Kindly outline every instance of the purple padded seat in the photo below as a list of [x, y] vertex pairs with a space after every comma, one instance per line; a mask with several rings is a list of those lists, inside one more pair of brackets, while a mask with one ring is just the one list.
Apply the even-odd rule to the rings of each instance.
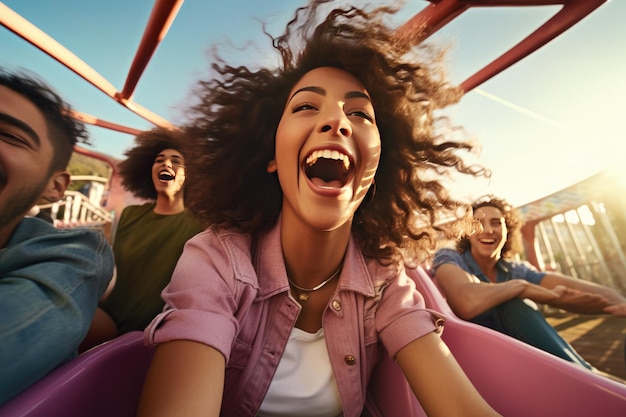
[[[487, 328], [464, 321], [455, 316], [432, 280], [422, 268], [407, 271], [424, 297], [426, 306], [447, 316], [443, 338], [476, 387], [495, 409], [507, 417], [601, 416], [606, 417], [626, 417], [626, 385], [594, 373]], [[84, 353], [74, 360], [61, 366], [0, 409], [0, 417], [97, 417], [101, 416], [130, 417], [134, 416], [143, 381], [152, 356], [152, 350], [143, 346], [142, 332], [131, 332]], [[397, 364], [387, 357], [381, 361], [372, 374], [371, 393], [384, 417], [421, 417], [425, 414], [411, 392]]]
[[626, 385], [595, 373], [488, 328], [465, 321], [455, 316], [431, 277], [421, 268], [407, 271], [424, 298], [427, 307], [438, 311], [447, 316], [442, 337], [466, 373], [480, 392], [495, 409], [506, 417], [552, 417], [556, 416], [581, 417], [597, 416], [608, 417], [626, 417]]
[[0, 417], [134, 417], [141, 389], [153, 352], [143, 344], [143, 332], [136, 331], [128, 333], [85, 352], [73, 360], [62, 365], [0, 408]]

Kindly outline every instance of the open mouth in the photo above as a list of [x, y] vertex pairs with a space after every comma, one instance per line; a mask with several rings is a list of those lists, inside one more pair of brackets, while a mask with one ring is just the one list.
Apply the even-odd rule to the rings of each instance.
[[176, 177], [168, 171], [164, 171], [166, 170], [159, 172], [158, 176], [159, 180], [164, 181], [170, 181], [174, 179]]
[[349, 181], [351, 169], [351, 162], [349, 156], [336, 150], [323, 149], [314, 151], [307, 157], [304, 166], [304, 172], [314, 185], [329, 187], [340, 188], [346, 185]]

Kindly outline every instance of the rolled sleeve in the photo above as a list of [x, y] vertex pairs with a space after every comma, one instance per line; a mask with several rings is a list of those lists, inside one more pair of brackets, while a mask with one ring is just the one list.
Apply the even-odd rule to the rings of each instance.
[[442, 333], [445, 320], [445, 316], [435, 311], [425, 308], [424, 298], [417, 290], [412, 280], [402, 271], [397, 278], [392, 280], [384, 291], [376, 317], [376, 325], [379, 336], [389, 354], [394, 358], [398, 351], [413, 341], [431, 332]]
[[431, 268], [434, 274], [441, 265], [446, 264], [451, 264], [456, 266], [462, 269], [466, 270], [465, 263], [460, 253], [455, 250], [447, 248], [445, 248], [437, 251], [433, 259], [432, 266]]
[[154, 345], [175, 340], [190, 340], [210, 346], [221, 352], [228, 362], [234, 340], [239, 329], [236, 315], [242, 290], [236, 279], [232, 260], [227, 249], [211, 230], [201, 233], [188, 241], [174, 271], [171, 281], [161, 294], [166, 308], [149, 324], [144, 333], [144, 339], [147, 344]]
[[212, 347], [220, 352], [228, 362], [230, 356], [232, 343], [237, 331], [232, 322], [220, 314], [197, 310], [181, 309], [171, 309], [157, 316], [144, 332], [144, 339], [147, 344], [155, 346], [162, 343], [177, 340], [188, 340], [198, 342]]

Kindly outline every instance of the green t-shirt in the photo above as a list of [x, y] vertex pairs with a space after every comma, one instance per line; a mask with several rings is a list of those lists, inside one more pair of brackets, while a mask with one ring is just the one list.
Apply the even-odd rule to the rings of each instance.
[[163, 215], [154, 213], [155, 203], [147, 203], [140, 206], [128, 206], [123, 211], [116, 230], [113, 247], [117, 272], [117, 282], [109, 297], [101, 304], [102, 308], [110, 314], [117, 324], [120, 334], [135, 330], [143, 330], [155, 316], [162, 310], [164, 303], [161, 298], [160, 293], [169, 282], [185, 242], [203, 229], [199, 221], [186, 211], [173, 215]]

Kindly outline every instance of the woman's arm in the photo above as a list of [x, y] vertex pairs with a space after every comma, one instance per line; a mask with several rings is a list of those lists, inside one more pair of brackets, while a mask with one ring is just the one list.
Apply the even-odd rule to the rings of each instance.
[[451, 416], [460, 417], [487, 417], [500, 415], [483, 399], [452, 355], [449, 349], [436, 333], [429, 333], [407, 345], [398, 352], [396, 359], [404, 373], [413, 391], [429, 417], [447, 417]]
[[137, 414], [138, 417], [192, 417], [199, 416], [206, 417], [219, 416], [222, 400], [225, 371], [225, 358], [219, 351], [211, 347], [200, 343], [187, 340], [180, 340], [163, 343], [157, 347], [144, 384]]
[[548, 289], [530, 283], [521, 279], [516, 279], [500, 283], [485, 283], [454, 264], [443, 264], [436, 269], [435, 278], [448, 303], [456, 315], [465, 320], [470, 320], [490, 309], [514, 298], [529, 298], [534, 301], [543, 303], [559, 297], [557, 293]]

